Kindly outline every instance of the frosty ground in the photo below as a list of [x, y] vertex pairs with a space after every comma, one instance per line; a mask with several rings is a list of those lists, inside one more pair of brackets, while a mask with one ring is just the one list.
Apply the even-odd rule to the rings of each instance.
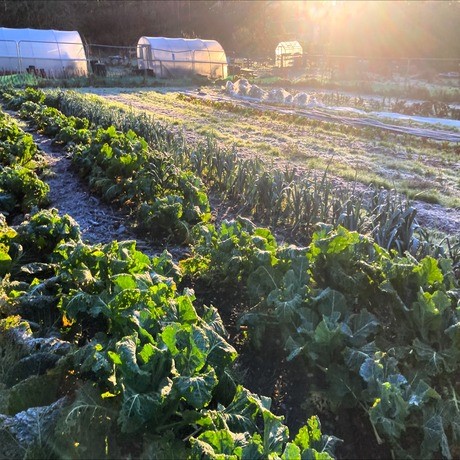
[[[195, 96], [207, 97], [211, 100], [224, 95], [220, 88], [187, 89], [171, 88], [156, 90], [143, 90], [120, 88], [89, 88], [84, 91], [97, 94], [119, 106], [152, 115], [186, 137], [188, 143], [197, 144], [211, 137], [224, 147], [236, 149], [240, 157], [261, 157], [273, 168], [295, 167], [300, 173], [314, 171], [320, 174], [325, 171], [339, 183], [353, 182], [362, 187], [372, 184], [390, 189], [394, 188], [409, 197], [413, 206], [417, 209], [420, 224], [451, 234], [460, 231], [460, 184], [458, 178], [460, 174], [459, 148], [457, 143], [440, 142], [409, 135], [398, 135], [374, 128], [367, 132], [338, 123], [293, 123], [291, 119], [275, 118], [266, 112], [256, 116], [252, 113], [229, 110], [216, 104], [211, 105]], [[437, 127], [440, 132], [456, 133], [455, 129]], [[399, 122], [404, 126], [408, 120]]]

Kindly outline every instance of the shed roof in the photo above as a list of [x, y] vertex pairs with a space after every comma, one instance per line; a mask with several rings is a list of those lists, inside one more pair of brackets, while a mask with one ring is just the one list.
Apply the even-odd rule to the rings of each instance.
[[275, 50], [276, 54], [286, 54], [303, 53], [303, 49], [299, 42], [297, 41], [283, 41], [278, 44]]

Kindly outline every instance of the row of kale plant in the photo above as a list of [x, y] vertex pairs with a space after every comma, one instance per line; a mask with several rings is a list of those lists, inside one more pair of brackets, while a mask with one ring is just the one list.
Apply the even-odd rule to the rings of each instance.
[[312, 243], [307, 247], [279, 245], [269, 230], [254, 226], [250, 221], [241, 218], [237, 221], [225, 222], [217, 229], [210, 224], [196, 227], [195, 244], [191, 257], [179, 263], [184, 272], [193, 279], [232, 290], [237, 285], [246, 298], [249, 309], [239, 321], [245, 327], [252, 346], [260, 350], [272, 348], [274, 343], [280, 343], [287, 360], [293, 362], [309, 386], [305, 385], [305, 404], [311, 403], [310, 394], [321, 395], [324, 413], [334, 413], [342, 423], [341, 415], [349, 410], [358, 411], [371, 422], [377, 445], [386, 442], [395, 458], [457, 458], [460, 454], [460, 295], [459, 282], [449, 258], [427, 256], [418, 261], [409, 254], [401, 256], [383, 249], [370, 238], [344, 228], [324, 225], [314, 234]]
[[43, 165], [38, 150], [31, 135], [20, 129], [15, 121], [5, 113], [0, 111], [0, 211], [11, 221], [16, 217], [38, 206], [46, 205], [49, 188], [37, 175]]
[[[182, 275], [168, 253], [152, 258], [138, 251], [133, 241], [115, 242], [104, 245], [88, 245], [81, 240], [79, 228], [70, 216], [59, 216], [57, 210], [37, 210], [19, 225], [10, 226], [2, 215], [0, 221], [0, 430], [0, 453], [7, 458], [224, 458], [330, 458], [336, 438], [321, 435], [319, 420], [313, 416], [291, 441], [288, 429], [270, 410], [270, 400], [251, 393], [236, 382], [232, 375], [232, 364], [236, 358], [236, 351], [226, 340], [224, 327], [216, 308], [196, 305], [193, 291], [178, 292], [177, 283]], [[7, 165], [16, 158], [29, 164], [27, 151], [37, 152], [30, 138], [2, 114], [0, 125], [2, 145], [2, 164]], [[28, 149], [19, 149], [23, 139]], [[19, 198], [16, 205], [22, 207], [23, 200]]]

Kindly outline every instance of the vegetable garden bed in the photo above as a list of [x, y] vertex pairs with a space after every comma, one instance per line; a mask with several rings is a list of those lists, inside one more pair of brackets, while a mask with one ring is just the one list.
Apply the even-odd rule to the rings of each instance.
[[[133, 226], [145, 225], [144, 204], [152, 206], [170, 195], [180, 198], [151, 213], [147, 233], [151, 239], [161, 235], [190, 243], [190, 255], [176, 263], [166, 254], [152, 259], [138, 251], [132, 241], [93, 246], [82, 242], [73, 220], [49, 211], [40, 211], [14, 228], [4, 222], [2, 229], [3, 272], [2, 347], [12, 346], [22, 363], [29, 357], [23, 340], [19, 353], [13, 338], [20, 332], [47, 350], [43, 335], [53, 329], [67, 351], [31, 357], [48, 363], [42, 376], [6, 370], [2, 400], [3, 413], [12, 418], [33, 406], [25, 397], [28, 386], [60, 382], [52, 398], [45, 390], [33, 401], [34, 407], [51, 407], [59, 421], [38, 444], [28, 444], [29, 456], [86, 456], [89, 445], [98, 457], [142, 456], [167, 459], [168, 455], [211, 458], [221, 454], [239, 457], [326, 458], [338, 442], [333, 436], [320, 436], [317, 419], [307, 416], [320, 412], [328, 432], [345, 437], [341, 456], [369, 454], [382, 459], [390, 453], [398, 457], [456, 457], [459, 437], [458, 376], [460, 360], [458, 254], [452, 244], [445, 249], [427, 242], [416, 244], [410, 216], [390, 201], [397, 216], [395, 227], [376, 218], [374, 239], [355, 232], [353, 219], [334, 220], [333, 206], [322, 215], [330, 222], [312, 221], [304, 246], [278, 243], [271, 231], [241, 217], [215, 226], [209, 223], [209, 208], [205, 187], [193, 173], [171, 167], [172, 153], [197, 171], [199, 164], [185, 145], [172, 152], [174, 139], [157, 127], [150, 140], [163, 148], [155, 154], [137, 134], [128, 132], [128, 122], [136, 122], [140, 131], [148, 120], [118, 116], [126, 134], [106, 125], [114, 122], [102, 107], [92, 111], [92, 121], [103, 127], [90, 127], [88, 119], [71, 117], [43, 106], [44, 94], [31, 91], [5, 97], [21, 114], [68, 149], [76, 165], [90, 181], [90, 187], [113, 205], [130, 211]], [[247, 382], [259, 371], [274, 373], [271, 385], [277, 413], [286, 415], [292, 432], [307, 424], [290, 443], [284, 421], [268, 410], [268, 399], [249, 394], [234, 377], [247, 369]], [[211, 301], [217, 305], [243, 356], [235, 368], [236, 350], [227, 342], [218, 310], [205, 306]], [[226, 194], [221, 178], [202, 159], [207, 183]], [[10, 218], [30, 209], [31, 200], [23, 198], [9, 207]], [[78, 99], [48, 98], [66, 109], [81, 110]], [[348, 436], [354, 434], [339, 424], [350, 423], [365, 433], [353, 447]], [[256, 218], [263, 222], [267, 203], [257, 198], [253, 207]], [[342, 207], [352, 217], [359, 202], [347, 198]], [[332, 194], [324, 178], [316, 193]], [[266, 220], [275, 228], [284, 216]], [[385, 250], [385, 228], [392, 235]], [[18, 251], [28, 255], [24, 265]], [[291, 221], [291, 232], [301, 225]], [[84, 428], [91, 421], [92, 433]]]

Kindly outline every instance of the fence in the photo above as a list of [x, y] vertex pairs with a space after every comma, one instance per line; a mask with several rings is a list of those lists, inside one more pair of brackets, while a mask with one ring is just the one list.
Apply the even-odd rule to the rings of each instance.
[[306, 71], [312, 75], [323, 79], [338, 80], [345, 80], [349, 79], [362, 80], [382, 77], [388, 79], [400, 77], [406, 79], [415, 78], [434, 79], [438, 77], [453, 78], [460, 78], [460, 59], [426, 58], [400, 58], [396, 59], [380, 58], [362, 58], [354, 56], [312, 55], [308, 55], [306, 61]]
[[224, 52], [209, 50], [187, 50], [171, 53], [171, 50], [153, 49], [149, 45], [127, 46], [119, 46], [92, 44], [80, 45], [73, 43], [63, 43], [22, 40], [18, 42], [10, 40], [0, 40], [0, 75], [6, 75], [25, 72], [48, 78], [64, 78], [74, 76], [86, 76], [90, 74], [111, 77], [119, 77], [133, 75], [153, 75], [161, 78], [180, 77], [189, 74], [205, 75], [214, 78], [225, 78], [227, 74], [227, 63]]
[[353, 56], [319, 55], [304, 54], [301, 59], [298, 59], [295, 65], [275, 70], [276, 74], [291, 78], [299, 78], [316, 80], [322, 83], [373, 82], [378, 81], [397, 82], [409, 86], [417, 80], [432, 83], [444, 84], [448, 86], [460, 86], [460, 59], [438, 58], [400, 58], [396, 59], [380, 58], [365, 58]]
[[[123, 77], [131, 75], [154, 75], [162, 78], [179, 77], [187, 73], [204, 74], [214, 78], [225, 77], [227, 72], [227, 62], [223, 60], [220, 51], [205, 51], [206, 56], [200, 51], [181, 51], [174, 53], [172, 58], [165, 58], [171, 50], [151, 49], [149, 45], [131, 46], [122, 46], [49, 42], [22, 40], [18, 42], [10, 40], [0, 40], [0, 75], [4, 75], [27, 72], [39, 76], [50, 78], [93, 75], [113, 77]], [[262, 58], [256, 63], [248, 59], [232, 60], [228, 68], [230, 74], [237, 74], [239, 70], [254, 70], [257, 75], [279, 75], [289, 78], [315, 80], [322, 84], [333, 83], [345, 85], [349, 82], [358, 82], [365, 86], [366, 82], [396, 82], [410, 87], [414, 80], [460, 87], [460, 59], [422, 58], [388, 59], [347, 56], [304, 54], [292, 57], [283, 56], [283, 67], [277, 68], [273, 59]], [[45, 48], [52, 51], [42, 55]]]

